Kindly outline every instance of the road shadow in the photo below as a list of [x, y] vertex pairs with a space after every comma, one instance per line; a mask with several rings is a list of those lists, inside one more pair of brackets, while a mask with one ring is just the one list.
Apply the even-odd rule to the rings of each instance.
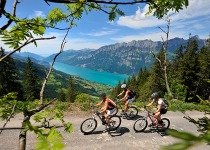
[[142, 132], [135, 132], [138, 133], [157, 133], [163, 137], [164, 136], [171, 136], [166, 132], [169, 130], [175, 130], [173, 129], [168, 128], [170, 129], [161, 129], [149, 128], [149, 129]]
[[145, 117], [141, 115], [137, 115], [133, 117], [124, 116], [120, 116], [124, 119], [131, 120], [136, 120], [140, 118], [141, 118]]
[[99, 131], [94, 131], [90, 133], [84, 133], [84, 135], [90, 135], [97, 134], [101, 134], [106, 132], [108, 131], [102, 130], [97, 130]]
[[91, 133], [84, 133], [84, 135], [89, 135], [98, 134], [107, 133], [111, 135], [113, 137], [117, 136], [121, 136], [126, 133], [131, 131], [127, 128], [125, 127], [120, 127], [117, 129], [103, 130], [95, 131]]
[[117, 130], [109, 131], [108, 132], [112, 137], [121, 136], [126, 133], [131, 131], [126, 127], [119, 127]]

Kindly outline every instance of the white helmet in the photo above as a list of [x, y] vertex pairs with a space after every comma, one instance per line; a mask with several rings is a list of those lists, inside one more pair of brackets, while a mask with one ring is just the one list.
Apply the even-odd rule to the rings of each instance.
[[126, 84], [122, 84], [121, 87], [122, 88], [126, 88]]

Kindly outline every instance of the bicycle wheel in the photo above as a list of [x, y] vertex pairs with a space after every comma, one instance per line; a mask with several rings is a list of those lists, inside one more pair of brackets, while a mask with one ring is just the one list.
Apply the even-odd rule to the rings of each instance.
[[84, 120], [81, 125], [80, 128], [81, 132], [87, 134], [87, 133], [91, 133], [95, 130], [97, 126], [97, 122], [96, 119], [91, 118], [87, 118], [89, 119]]
[[148, 124], [148, 121], [146, 119], [140, 118], [137, 120], [136, 120], [133, 126], [134, 131], [139, 132], [141, 132], [145, 130]]
[[111, 116], [110, 119], [110, 123], [111, 129], [117, 129], [121, 124], [121, 117], [117, 116]]
[[127, 115], [129, 118], [133, 118], [137, 116], [138, 114], [138, 110], [136, 106], [129, 106], [127, 113]]
[[165, 118], [162, 118], [163, 123], [161, 124], [163, 125], [158, 126], [158, 130], [165, 130], [169, 128], [170, 124], [170, 123], [169, 119]]

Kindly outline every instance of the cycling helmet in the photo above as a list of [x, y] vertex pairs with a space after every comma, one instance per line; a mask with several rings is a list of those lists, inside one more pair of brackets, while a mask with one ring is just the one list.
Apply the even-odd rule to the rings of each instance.
[[103, 93], [99, 96], [102, 98], [106, 98], [106, 93]]
[[121, 87], [122, 88], [126, 88], [126, 84], [122, 84]]
[[155, 92], [151, 94], [151, 98], [153, 98], [151, 99], [159, 97], [159, 94], [156, 92]]

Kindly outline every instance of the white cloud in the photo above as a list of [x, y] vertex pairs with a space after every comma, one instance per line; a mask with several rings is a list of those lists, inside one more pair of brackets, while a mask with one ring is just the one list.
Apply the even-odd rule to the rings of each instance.
[[[169, 39], [177, 37], [188, 39], [189, 35], [189, 33], [192, 33], [192, 35], [198, 34], [200, 38], [206, 39], [210, 33], [209, 25], [210, 23], [210, 6], [209, 8], [210, 1], [208, 0], [199, 0], [201, 1], [193, 0], [189, 0], [189, 7], [185, 8], [178, 13], [174, 13], [172, 12], [168, 13], [171, 14], [170, 18], [171, 22], [170, 27]], [[149, 16], [145, 16], [145, 12], [146, 13], [148, 9], [148, 5], [147, 5], [142, 9], [138, 8], [134, 15], [121, 17], [119, 19], [116, 23], [120, 26], [124, 26], [133, 29], [135, 29], [136, 33], [130, 34], [123, 36], [119, 36], [111, 39], [120, 42], [128, 42], [134, 40], [139, 40], [150, 39], [154, 41], [161, 41], [161, 37], [165, 37], [164, 33], [159, 29], [157, 29], [157, 27], [161, 27], [165, 30], [167, 23], [167, 22], [163, 20], [159, 20], [155, 17], [150, 14]]]
[[[185, 21], [191, 19], [197, 20], [200, 17], [208, 17], [210, 14], [210, 6], [209, 8], [210, 1], [208, 0], [189, 0], [189, 6], [186, 8], [185, 8], [178, 13], [176, 13], [170, 17], [172, 25], [173, 23], [177, 23], [175, 24], [180, 25], [184, 23], [183, 21]], [[135, 14], [130, 16], [124, 16], [120, 17], [118, 21], [116, 23], [121, 26], [124, 26], [135, 29], [141, 29], [147, 27], [155, 27], [166, 24], [165, 21], [161, 20], [159, 20], [155, 17], [151, 15], [145, 16], [145, 14], [148, 10], [148, 5], [147, 5], [143, 8], [142, 12], [139, 6]], [[168, 13], [170, 14], [174, 13], [172, 12]], [[190, 25], [186, 23], [185, 23], [185, 25]]]
[[[144, 32], [144, 33], [142, 32], [138, 34], [125, 36], [114, 38], [110, 38], [113, 40], [117, 42], [129, 42], [133, 40], [144, 40], [146, 39], [154, 41], [162, 41], [162, 37], [165, 41], [166, 39], [166, 34], [161, 31], [157, 31], [159, 32], [154, 32], [148, 33], [150, 32]], [[171, 39], [177, 37], [186, 39], [188, 38], [185, 33], [181, 31], [179, 32], [177, 32], [171, 31], [171, 34], [169, 34], [169, 39]]]
[[41, 11], [34, 11], [36, 17], [45, 17], [45, 14]]
[[159, 20], [151, 15], [145, 16], [147, 15], [145, 15], [148, 10], [148, 5], [146, 5], [143, 9], [143, 10], [142, 12], [139, 6], [135, 14], [130, 16], [124, 16], [120, 17], [118, 21], [117, 20], [117, 24], [121, 26], [125, 26], [130, 28], [139, 29], [147, 27], [154, 27], [154, 25], [157, 26], [161, 25], [165, 23], [165, 21], [161, 20]]
[[43, 11], [34, 11], [34, 14], [33, 14], [29, 16], [30, 20], [31, 18], [40, 17], [46, 17], [46, 16]]
[[[34, 44], [30, 44], [26, 46], [21, 49], [21, 52], [30, 52], [41, 55], [45, 56], [48, 55], [59, 52], [60, 51], [60, 47], [63, 40], [64, 35], [65, 35], [64, 33], [50, 32], [49, 33], [44, 35], [43, 37], [50, 37], [54, 36], [57, 38], [49, 40], [45, 40], [37, 41], [37, 48]], [[91, 48], [96, 49], [102, 46], [106, 45], [106, 43], [96, 41], [92, 39], [74, 38], [68, 37], [66, 40], [67, 42], [64, 49], [65, 50], [71, 49], [78, 50], [86, 48]], [[12, 49], [5, 45], [4, 45], [2, 41], [0, 39], [0, 47], [2, 44], [4, 49], [5, 47], [6, 51], [11, 51]], [[35, 38], [37, 38], [36, 35]]]
[[97, 32], [85, 33], [79, 33], [83, 35], [96, 36], [97, 37], [106, 35], [110, 35], [115, 33], [120, 30], [116, 29], [111, 29], [103, 28], [102, 31]]

